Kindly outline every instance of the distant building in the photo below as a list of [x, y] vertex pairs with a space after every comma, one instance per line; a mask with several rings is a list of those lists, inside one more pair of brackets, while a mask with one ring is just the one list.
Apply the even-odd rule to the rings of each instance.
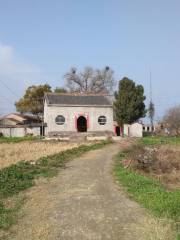
[[106, 95], [84, 94], [67, 94], [49, 93], [45, 93], [44, 114], [44, 121], [47, 125], [46, 130], [46, 135], [51, 136], [56, 136], [63, 133], [88, 132], [87, 133], [99, 133], [101, 134], [106, 132], [114, 136], [115, 132], [113, 118], [113, 105], [111, 99]]
[[4, 116], [0, 118], [0, 123], [1, 127], [3, 125], [7, 126], [24, 125], [29, 124], [40, 123], [41, 121], [38, 117], [30, 115], [21, 114], [17, 113], [11, 113], [9, 114]]
[[124, 134], [125, 136], [134, 137], [141, 137], [149, 135], [152, 135], [154, 133], [155, 129], [155, 128], [150, 125], [137, 122], [136, 122], [132, 124], [124, 124]]
[[154, 133], [156, 129], [156, 127], [154, 126], [149, 125], [151, 124], [142, 124], [143, 128], [143, 132], [144, 136], [150, 134]]
[[44, 127], [41, 120], [37, 117], [35, 116], [22, 114], [16, 113], [11, 113], [9, 114], [4, 116], [0, 118], [0, 135], [2, 135], [6, 137], [22, 137], [28, 135], [33, 135], [37, 136], [39, 135], [43, 135], [44, 131]]

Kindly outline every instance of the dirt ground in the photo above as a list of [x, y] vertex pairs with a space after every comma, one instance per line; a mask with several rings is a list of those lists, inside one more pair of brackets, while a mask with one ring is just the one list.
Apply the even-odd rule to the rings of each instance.
[[121, 146], [118, 144], [112, 144], [100, 150], [92, 151], [75, 160], [69, 162], [65, 170], [61, 170], [58, 176], [50, 180], [40, 180], [37, 185], [26, 192], [27, 201], [23, 207], [23, 216], [19, 219], [18, 224], [13, 226], [9, 231], [0, 235], [5, 240], [89, 240], [161, 240], [168, 240], [172, 239], [169, 225], [164, 224], [150, 216], [146, 211], [133, 201], [129, 200], [112, 176], [113, 158], [118, 152]]
[[51, 155], [80, 145], [79, 143], [72, 143], [52, 141], [51, 142], [39, 141], [40, 142], [34, 141], [23, 141], [25, 142], [15, 143], [1, 143], [0, 146], [0, 169], [23, 160], [27, 161], [36, 160], [43, 156]]

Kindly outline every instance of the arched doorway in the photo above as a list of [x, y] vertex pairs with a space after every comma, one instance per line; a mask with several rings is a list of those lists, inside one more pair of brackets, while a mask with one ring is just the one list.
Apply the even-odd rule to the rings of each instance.
[[120, 127], [118, 126], [116, 126], [116, 135], [119, 136], [120, 136]]
[[84, 116], [80, 116], [77, 120], [77, 128], [78, 132], [86, 132], [87, 130], [87, 121], [85, 117]]

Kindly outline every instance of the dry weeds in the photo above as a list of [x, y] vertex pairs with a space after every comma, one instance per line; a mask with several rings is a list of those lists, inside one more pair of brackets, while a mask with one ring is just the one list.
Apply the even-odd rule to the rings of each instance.
[[180, 188], [180, 146], [178, 145], [163, 145], [165, 146], [161, 146], [157, 154], [157, 158], [158, 160], [155, 167], [156, 171], [155, 172], [160, 181], [161, 181], [166, 185], [171, 188]]
[[0, 144], [0, 169], [16, 163], [23, 160], [28, 161], [35, 161], [41, 157], [50, 155], [58, 153], [62, 151], [76, 147], [82, 144], [78, 143], [76, 143], [58, 142], [54, 141], [52, 142], [22, 142], [14, 144], [15, 143], [6, 143]]
[[136, 145], [132, 148], [132, 150], [129, 154], [127, 159], [124, 159], [123, 163], [126, 168], [131, 167], [141, 173], [147, 176], [151, 176], [154, 178], [158, 179], [162, 184], [171, 189], [176, 189], [180, 188], [180, 145], [178, 145], [167, 144], [159, 147], [153, 148]]

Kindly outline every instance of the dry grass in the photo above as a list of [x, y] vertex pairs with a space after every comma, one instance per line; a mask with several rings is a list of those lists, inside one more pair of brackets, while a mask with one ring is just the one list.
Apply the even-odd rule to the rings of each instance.
[[[175, 233], [172, 229], [172, 226], [170, 220], [169, 222], [166, 220], [155, 218], [149, 215], [149, 217], [144, 217], [141, 222], [137, 225], [136, 223], [132, 223], [129, 227], [133, 228], [134, 231], [138, 231], [142, 233], [142, 236], [139, 237], [139, 240], [171, 240], [175, 239]], [[144, 236], [146, 233], [146, 238], [144, 238]]]
[[170, 145], [165, 145], [160, 147], [157, 153], [157, 157], [158, 161], [155, 164], [155, 173], [157, 177], [162, 182], [166, 185], [171, 188], [180, 188], [180, 146], [178, 145], [172, 145], [168, 144]]
[[162, 184], [171, 189], [180, 189], [180, 146], [179, 144], [173, 145], [175, 144], [165, 144], [160, 146], [151, 148], [146, 146], [140, 145], [134, 145], [132, 149], [130, 151], [126, 160], [125, 158], [122, 163], [126, 167], [130, 167], [135, 170], [146, 176], [150, 176], [159, 180]]
[[22, 142], [14, 144], [15, 143], [4, 143], [0, 144], [0, 169], [16, 163], [23, 160], [28, 161], [35, 161], [41, 157], [50, 155], [58, 153], [62, 151], [76, 147], [82, 144], [78, 143], [76, 143], [58, 142], [54, 141], [52, 142]]

